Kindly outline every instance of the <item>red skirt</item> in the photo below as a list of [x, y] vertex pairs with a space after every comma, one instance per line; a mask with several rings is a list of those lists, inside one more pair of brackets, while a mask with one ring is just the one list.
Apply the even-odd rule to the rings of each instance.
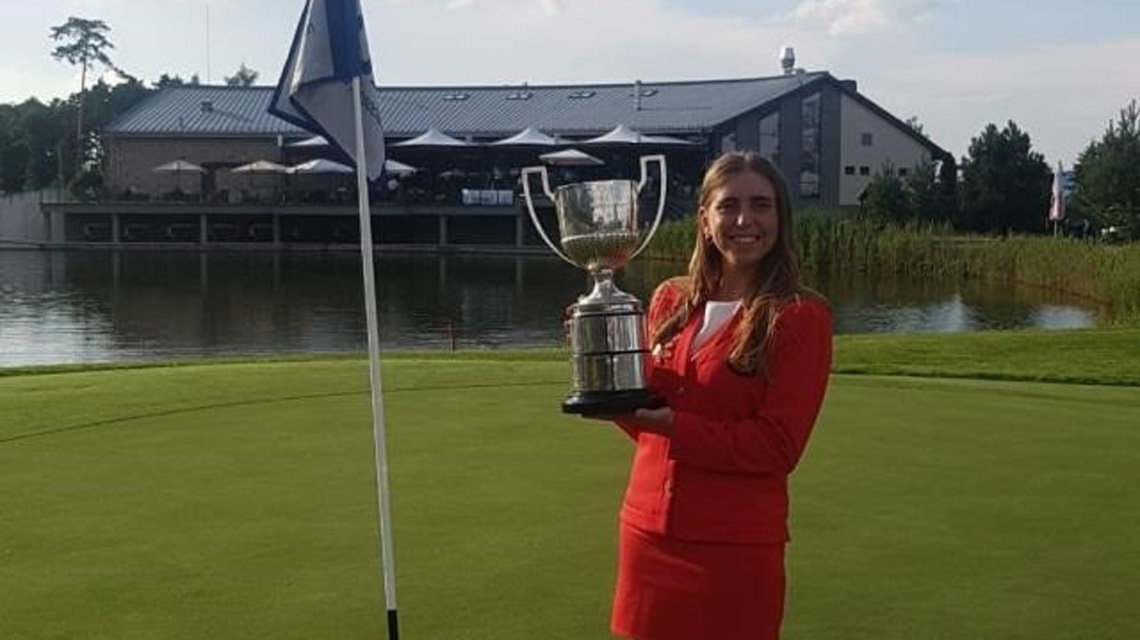
[[638, 640], [778, 640], [784, 605], [785, 580], [783, 544], [733, 544], [681, 541], [649, 533], [623, 523], [620, 529], [619, 566], [611, 629], [617, 635]]

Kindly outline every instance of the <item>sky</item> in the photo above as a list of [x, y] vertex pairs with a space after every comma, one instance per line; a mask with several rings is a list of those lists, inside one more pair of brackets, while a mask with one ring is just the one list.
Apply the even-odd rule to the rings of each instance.
[[[1140, 3], [1133, 0], [600, 0], [363, 0], [378, 84], [408, 86], [588, 83], [759, 77], [779, 74], [778, 53], [783, 46], [795, 46], [799, 67], [857, 81], [860, 92], [901, 119], [917, 116], [929, 137], [959, 158], [967, 153], [970, 141], [989, 123], [1017, 122], [1050, 164], [1071, 164], [1140, 91]], [[244, 63], [260, 73], [259, 83], [274, 84], [305, 0], [10, 0], [0, 30], [0, 103], [61, 97], [79, 89], [79, 70], [51, 58], [50, 28], [73, 16], [103, 20], [111, 27], [112, 61], [134, 75], [151, 82], [165, 72], [219, 83]]]

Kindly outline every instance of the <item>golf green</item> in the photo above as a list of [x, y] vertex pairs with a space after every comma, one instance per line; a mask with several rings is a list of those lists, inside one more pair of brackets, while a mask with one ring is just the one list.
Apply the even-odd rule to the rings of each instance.
[[[384, 623], [366, 363], [359, 360], [312, 360], [75, 372], [0, 377], [0, 637], [24, 639], [382, 638]], [[1140, 485], [1140, 391], [1136, 387], [835, 375], [815, 436], [794, 480], [787, 639], [1132, 639], [1140, 636], [1133, 594], [1140, 571], [1140, 514], [1134, 488]], [[607, 425], [560, 416], [556, 406], [567, 385], [564, 360], [395, 359], [384, 364], [401, 627], [407, 639], [606, 639], [618, 509], [632, 447], [623, 434]]]

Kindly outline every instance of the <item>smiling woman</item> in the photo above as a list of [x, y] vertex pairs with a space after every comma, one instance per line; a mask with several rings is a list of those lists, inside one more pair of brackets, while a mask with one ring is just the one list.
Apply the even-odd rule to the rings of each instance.
[[785, 180], [770, 162], [754, 153], [728, 153], [712, 164], [702, 183], [698, 214], [699, 230], [687, 277], [670, 279], [656, 289], [648, 314], [654, 355], [650, 378], [652, 388], [668, 405], [615, 419], [637, 444], [621, 518], [619, 568], [612, 623], [614, 633], [638, 640], [721, 640], [727, 638], [777, 639], [783, 617], [788, 504], [787, 478], [800, 459], [824, 397], [831, 357], [831, 313], [824, 299], [801, 286], [795, 251], [790, 202]]

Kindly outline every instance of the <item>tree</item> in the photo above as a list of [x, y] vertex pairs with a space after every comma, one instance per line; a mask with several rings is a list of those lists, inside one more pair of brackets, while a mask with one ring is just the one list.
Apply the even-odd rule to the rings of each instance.
[[903, 222], [911, 217], [911, 210], [908, 195], [903, 182], [898, 176], [894, 165], [888, 161], [884, 164], [865, 189], [861, 199], [862, 214], [872, 219], [890, 222]]
[[163, 73], [154, 84], [155, 88], [161, 89], [169, 87], [200, 86], [200, 80], [198, 74], [193, 74], [189, 80], [184, 80], [178, 75], [171, 75]]
[[1050, 194], [1051, 172], [1040, 153], [1032, 151], [1030, 136], [1010, 120], [1002, 131], [991, 122], [979, 136], [972, 139], [968, 157], [963, 159], [962, 170], [961, 209], [957, 225], [967, 229], [979, 231], [995, 231], [1044, 232]]
[[27, 142], [22, 123], [22, 115], [18, 107], [6, 104], [0, 106], [0, 192], [18, 192], [23, 190], [26, 176], [29, 153]]
[[76, 136], [76, 160], [81, 165], [84, 152], [83, 135], [83, 104], [86, 92], [87, 69], [97, 63], [102, 64], [128, 80], [132, 77], [120, 69], [110, 60], [107, 51], [113, 49], [114, 45], [105, 36], [110, 30], [109, 26], [101, 20], [90, 20], [71, 16], [64, 24], [50, 28], [52, 41], [63, 42], [52, 51], [52, 58], [81, 66], [81, 85], [77, 115]]
[[57, 99], [46, 105], [33, 98], [17, 106], [21, 113], [23, 134], [28, 148], [28, 157], [25, 169], [25, 188], [35, 190], [44, 188], [59, 180], [63, 172], [63, 156], [67, 139], [64, 103]]
[[917, 116], [911, 116], [904, 121], [906, 125], [919, 134], [924, 136], [924, 127], [919, 120]]
[[255, 83], [259, 76], [258, 72], [247, 67], [243, 62], [233, 76], [225, 77], [224, 81], [227, 86], [231, 86], [250, 87]]
[[917, 220], [928, 222], [937, 222], [946, 220], [948, 216], [943, 203], [943, 191], [938, 183], [934, 162], [928, 159], [923, 159], [909, 171], [903, 183], [908, 200], [910, 217]]
[[1127, 107], [1121, 110], [1117, 121], [1111, 122], [1102, 138], [1091, 143], [1080, 155], [1076, 169], [1076, 199], [1083, 212], [1095, 223], [1104, 228], [1113, 227], [1130, 238], [1140, 238], [1140, 109], [1134, 99]]

